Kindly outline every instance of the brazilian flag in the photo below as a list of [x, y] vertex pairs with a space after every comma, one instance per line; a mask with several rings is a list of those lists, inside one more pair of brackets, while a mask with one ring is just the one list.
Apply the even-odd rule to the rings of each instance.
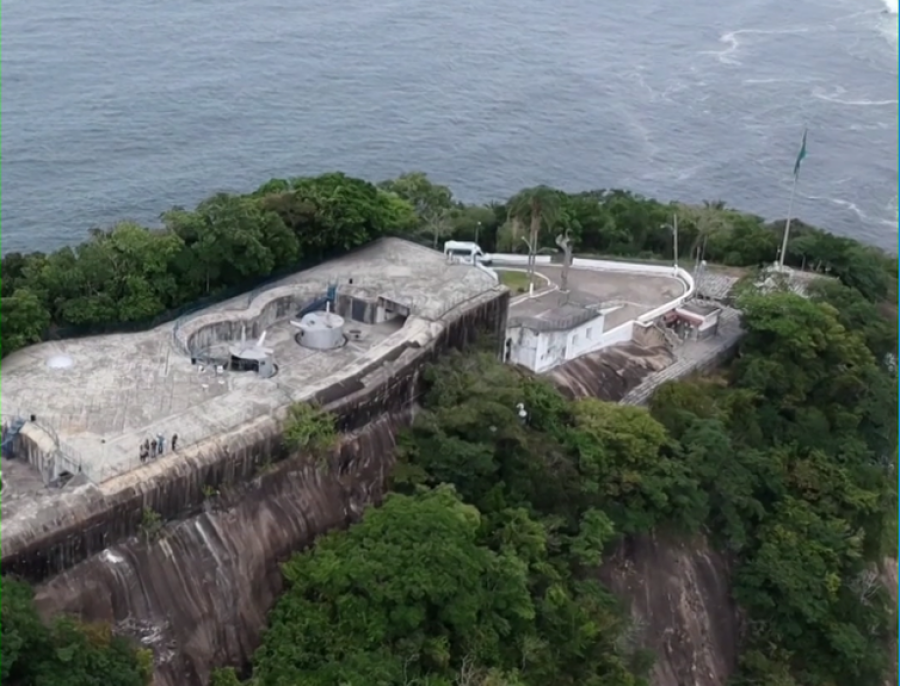
[[796, 159], [793, 172], [795, 178], [798, 177], [801, 163], [805, 158], [807, 154], [807, 134], [808, 130], [806, 128], [803, 134], [801, 146], [800, 150]]

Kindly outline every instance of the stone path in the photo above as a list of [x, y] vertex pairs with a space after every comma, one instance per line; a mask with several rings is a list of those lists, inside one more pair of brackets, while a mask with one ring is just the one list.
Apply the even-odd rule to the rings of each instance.
[[722, 302], [727, 299], [732, 289], [739, 279], [729, 275], [706, 271], [699, 279], [697, 286], [698, 296], [707, 299]]
[[720, 317], [718, 336], [699, 341], [687, 341], [672, 350], [677, 360], [666, 368], [647, 377], [621, 400], [621, 404], [640, 405], [645, 404], [659, 386], [666, 382], [680, 379], [697, 371], [702, 371], [735, 348], [743, 334], [740, 324], [740, 311], [725, 307]]

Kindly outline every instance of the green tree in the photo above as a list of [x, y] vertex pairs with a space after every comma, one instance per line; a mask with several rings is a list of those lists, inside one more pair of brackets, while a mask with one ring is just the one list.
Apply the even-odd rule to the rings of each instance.
[[503, 665], [509, 638], [530, 625], [535, 613], [527, 587], [527, 572], [521, 561], [511, 555], [495, 553], [479, 544], [480, 515], [476, 509], [462, 503], [451, 489], [443, 488], [413, 496], [389, 495], [380, 509], [369, 510], [359, 525], [321, 539], [309, 554], [296, 556], [283, 568], [289, 589], [273, 610], [270, 627], [256, 656], [254, 676], [260, 684], [405, 684], [414, 677], [437, 676], [448, 678], [469, 659], [486, 668]]
[[16, 290], [10, 297], [3, 297], [0, 301], [0, 311], [2, 311], [2, 328], [3, 332], [2, 347], [3, 354], [7, 354], [15, 350], [40, 341], [51, 322], [50, 314], [36, 295], [30, 291], [25, 289]]
[[750, 448], [735, 445], [726, 425], [721, 420], [695, 418], [682, 437], [683, 459], [707, 496], [709, 508], [708, 522], [723, 545], [731, 551], [740, 551], [748, 545], [755, 527], [765, 516], [765, 508], [759, 499], [766, 470], [765, 458]]
[[542, 228], [546, 228], [551, 234], [562, 207], [562, 196], [560, 192], [549, 187], [541, 185], [535, 187], [524, 189], [511, 198], [507, 204], [510, 218], [529, 227], [529, 234], [527, 240], [533, 269], [533, 260], [541, 243], [541, 234]]
[[623, 190], [608, 190], [602, 192], [602, 200], [604, 208], [610, 215], [618, 237], [612, 246], [612, 252], [622, 255], [639, 255], [645, 252], [656, 252], [666, 258], [670, 257], [670, 231], [663, 226], [672, 220], [672, 210], [654, 200]]
[[715, 256], [721, 259], [724, 255], [731, 238], [730, 232], [732, 227], [723, 205], [719, 203], [706, 201], [702, 206], [690, 205], [680, 205], [677, 209], [679, 216], [681, 228], [686, 228], [684, 224], [693, 225], [693, 235], [689, 255], [691, 259], [701, 260], [710, 258], [709, 251]]
[[837, 310], [840, 323], [849, 331], [859, 332], [865, 340], [867, 346], [879, 361], [889, 354], [898, 357], [898, 332], [896, 307], [885, 307], [870, 300], [857, 290], [833, 279], [818, 279], [808, 286], [808, 294], [812, 300], [829, 304]]
[[338, 173], [329, 173], [318, 177], [293, 179], [291, 183], [292, 191], [290, 199], [293, 206], [307, 207], [311, 211], [306, 215], [313, 220], [295, 223], [292, 227], [300, 239], [301, 243], [312, 255], [325, 255], [337, 249], [347, 251], [395, 230], [400, 206], [387, 192], [381, 192], [373, 184]]
[[2, 660], [0, 667], [3, 683], [42, 686], [93, 686], [98, 683], [113, 686], [145, 686], [150, 683], [152, 662], [126, 640], [115, 636], [107, 625], [92, 625], [80, 624], [66, 617], [58, 617], [49, 627], [41, 621], [34, 607], [32, 592], [29, 585], [3, 577], [2, 582]]
[[872, 352], [883, 345], [879, 325], [864, 321], [868, 314], [879, 320], [879, 311], [855, 289], [833, 282], [813, 285], [811, 300], [785, 291], [763, 294], [750, 291], [741, 297], [746, 333], [738, 358], [730, 370], [730, 384], [689, 382], [665, 385], [651, 402], [652, 411], [670, 430], [683, 461], [709, 498], [709, 524], [715, 538], [736, 554], [735, 593], [750, 623], [736, 683], [744, 686], [768, 683], [796, 686], [849, 683], [870, 684], [883, 683], [888, 643], [897, 639], [889, 629], [889, 599], [873, 578], [873, 565], [896, 547], [887, 543], [896, 528], [897, 491], [892, 471], [896, 469], [896, 375], [891, 365], [879, 361]]
[[[194, 213], [176, 209], [163, 215], [166, 225], [183, 240], [187, 250], [181, 267], [185, 270], [184, 278], [197, 292], [208, 293], [220, 287], [237, 283], [244, 279], [268, 274], [273, 270], [280, 259], [294, 260], [297, 254], [297, 243], [288, 237], [288, 232], [275, 214], [269, 212], [254, 199], [220, 193], [201, 203]], [[277, 247], [288, 252], [287, 257], [276, 258], [272, 248]]]
[[241, 686], [241, 682], [234, 668], [230, 667], [223, 668], [214, 670], [211, 676], [209, 686]]
[[886, 653], [882, 647], [887, 634], [889, 616], [879, 607], [860, 603], [847, 584], [853, 573], [859, 571], [862, 554], [862, 536], [851, 529], [845, 521], [821, 515], [814, 505], [801, 499], [788, 497], [774, 510], [773, 517], [758, 531], [759, 547], [751, 559], [737, 571], [735, 590], [738, 601], [753, 611], [764, 610], [770, 620], [754, 639], [758, 642], [785, 647], [792, 652], [794, 673], [802, 683], [845, 683], [880, 684], [886, 665]]
[[663, 449], [669, 441], [664, 428], [644, 409], [589, 399], [574, 402], [575, 429], [572, 434], [572, 442], [578, 455], [582, 489], [589, 497], [589, 501], [609, 513], [619, 530], [629, 534], [648, 531], [665, 521], [693, 529], [700, 525], [705, 514], [705, 503], [697, 484], [681, 463], [668, 457]]
[[448, 187], [431, 182], [424, 172], [409, 172], [395, 179], [383, 182], [378, 186], [384, 190], [394, 194], [411, 205], [414, 209], [421, 223], [420, 227], [431, 240], [433, 248], [437, 249], [440, 239], [448, 236], [452, 230], [451, 210], [454, 204], [452, 192]]
[[870, 449], [878, 455], [890, 455], [895, 444], [897, 407], [895, 374], [877, 362], [860, 334], [849, 331], [840, 323], [838, 313], [832, 306], [780, 291], [770, 295], [748, 295], [741, 303], [748, 332], [741, 344], [741, 356], [734, 368], [735, 384], [757, 394], [761, 401], [761, 421], [776, 439], [800, 441], [804, 445], [846, 455], [863, 455]]

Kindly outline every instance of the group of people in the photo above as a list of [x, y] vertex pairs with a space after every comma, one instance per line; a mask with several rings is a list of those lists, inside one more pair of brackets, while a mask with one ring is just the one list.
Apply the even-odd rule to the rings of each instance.
[[[155, 437], [151, 439], [147, 439], [140, 445], [140, 460], [142, 464], [150, 460], [163, 455], [166, 451], [167, 444], [165, 435], [160, 433]], [[173, 433], [170, 443], [170, 447], [172, 451], [177, 451], [178, 435]]]

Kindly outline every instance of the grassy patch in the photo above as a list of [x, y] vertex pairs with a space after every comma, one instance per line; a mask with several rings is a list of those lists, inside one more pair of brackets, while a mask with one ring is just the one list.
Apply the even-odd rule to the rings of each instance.
[[526, 272], [497, 270], [501, 284], [509, 288], [514, 294], [528, 291], [529, 281], [528, 275]]

